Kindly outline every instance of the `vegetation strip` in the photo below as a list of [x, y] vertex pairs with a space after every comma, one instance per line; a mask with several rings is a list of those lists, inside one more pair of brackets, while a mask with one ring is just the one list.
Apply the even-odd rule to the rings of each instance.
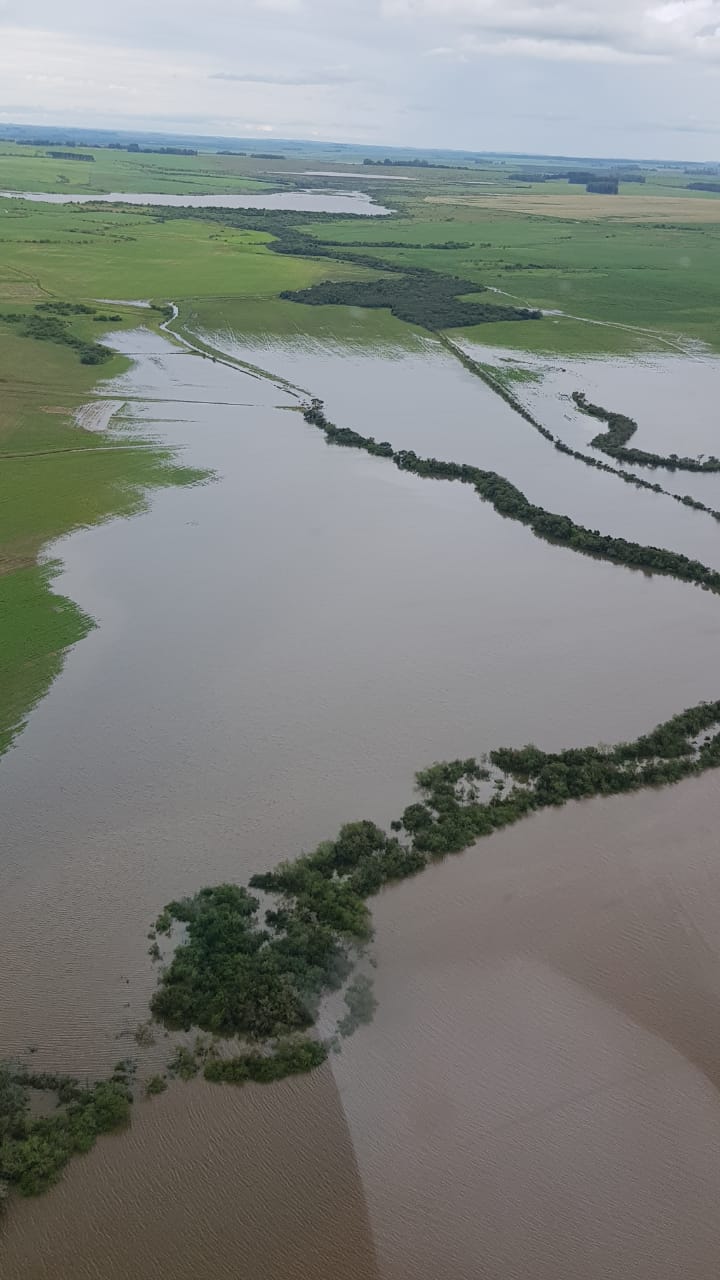
[[[660, 485], [644, 479], [634, 474], [612, 466], [569, 446], [540, 423], [506, 386], [485, 367], [471, 357], [459, 346], [444, 334], [438, 333], [435, 338], [464, 365], [467, 370], [479, 378], [560, 452], [581, 462], [585, 465], [612, 475], [631, 485], [662, 495], [693, 509], [709, 515], [720, 523], [720, 510], [711, 507], [690, 495], [681, 495], [665, 489]], [[594, 444], [602, 437], [597, 437], [590, 443]], [[703, 467], [704, 470], [714, 470], [714, 467]], [[674, 464], [669, 462], [671, 469]], [[573, 398], [580, 393], [574, 393]]]
[[595, 436], [590, 442], [592, 446], [621, 461], [651, 467], [662, 467], [672, 471], [680, 470], [694, 472], [720, 472], [720, 460], [714, 455], [704, 460], [672, 454], [668, 456], [633, 448], [626, 448], [627, 443], [637, 431], [638, 425], [635, 420], [623, 414], [605, 409], [588, 401], [584, 393], [577, 391], [572, 393], [573, 401], [578, 409], [585, 414], [605, 422], [609, 429]]
[[412, 450], [395, 450], [388, 441], [379, 442], [347, 428], [338, 428], [326, 418], [322, 400], [314, 399], [304, 409], [304, 419], [323, 431], [329, 443], [361, 449], [371, 454], [388, 458], [400, 469], [428, 478], [457, 481], [472, 485], [483, 500], [490, 502], [498, 513], [525, 524], [540, 538], [610, 562], [678, 578], [720, 593], [720, 572], [680, 553], [613, 537], [577, 524], [567, 516], [553, 513], [531, 503], [523, 493], [501, 475], [471, 465], [420, 457]]

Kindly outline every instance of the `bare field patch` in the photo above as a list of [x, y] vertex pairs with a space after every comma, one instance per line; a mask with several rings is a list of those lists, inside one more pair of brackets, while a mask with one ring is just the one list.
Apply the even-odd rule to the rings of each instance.
[[720, 223], [720, 199], [708, 198], [636, 196], [631, 195], [606, 196], [583, 193], [576, 195], [530, 193], [504, 196], [487, 195], [426, 196], [425, 203], [480, 208], [501, 212], [578, 220], [600, 220], [625, 222]]

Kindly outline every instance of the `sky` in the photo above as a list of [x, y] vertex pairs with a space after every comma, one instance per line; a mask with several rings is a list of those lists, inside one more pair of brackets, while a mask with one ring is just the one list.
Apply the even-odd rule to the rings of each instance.
[[202, 0], [109, 0], [0, 0], [0, 121], [242, 136], [552, 154], [704, 160], [720, 157], [720, 0]]

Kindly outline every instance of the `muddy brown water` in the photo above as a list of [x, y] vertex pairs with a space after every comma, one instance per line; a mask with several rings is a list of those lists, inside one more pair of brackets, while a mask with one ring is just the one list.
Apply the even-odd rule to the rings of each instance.
[[[148, 922], [167, 899], [223, 877], [240, 878], [323, 838], [352, 816], [388, 821], [410, 798], [412, 770], [434, 759], [532, 739], [553, 747], [631, 736], [703, 696], [715, 696], [720, 608], [714, 597], [669, 580], [650, 579], [543, 544], [462, 489], [398, 474], [381, 460], [332, 448], [284, 406], [293, 402], [277, 387], [216, 366], [141, 333], [121, 338], [140, 360], [114, 387], [129, 423], [183, 446], [183, 461], [217, 468], [216, 484], [157, 494], [146, 514], [74, 535], [52, 550], [65, 562], [59, 586], [98, 619], [0, 769], [4, 837], [0, 876], [0, 1052], [22, 1053], [33, 1042], [37, 1064], [98, 1073], [135, 1047], [129, 1033], [144, 1014], [154, 978], [146, 955]], [[42, 1200], [14, 1203], [0, 1237], [2, 1280], [132, 1280], [249, 1275], [265, 1280], [490, 1278], [700, 1280], [714, 1273], [720, 1248], [716, 1201], [720, 1171], [719, 782], [714, 773], [664, 792], [592, 802], [542, 814], [382, 895], [376, 903], [377, 1017], [315, 1075], [262, 1090], [176, 1084], [159, 1100], [138, 1103], [129, 1133], [102, 1141]]]

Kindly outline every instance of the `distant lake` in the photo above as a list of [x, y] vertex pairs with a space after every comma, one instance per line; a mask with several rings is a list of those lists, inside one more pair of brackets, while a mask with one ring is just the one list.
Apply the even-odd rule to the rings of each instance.
[[377, 204], [364, 192], [348, 192], [341, 195], [322, 192], [300, 191], [269, 194], [220, 194], [198, 195], [147, 193], [87, 193], [79, 194], [2, 191], [0, 197], [23, 199], [35, 202], [59, 204], [112, 203], [140, 205], [221, 208], [255, 208], [271, 210], [290, 210], [376, 216], [389, 214], [391, 210]]

